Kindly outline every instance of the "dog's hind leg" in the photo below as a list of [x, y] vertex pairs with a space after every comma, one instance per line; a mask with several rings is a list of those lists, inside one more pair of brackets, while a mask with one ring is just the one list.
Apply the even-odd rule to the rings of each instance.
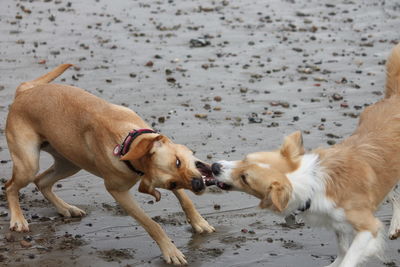
[[384, 238], [382, 233], [383, 227], [382, 223], [376, 218], [370, 210], [364, 210], [356, 210], [348, 211], [346, 214], [347, 219], [353, 227], [356, 232], [355, 236], [340, 265], [340, 267], [353, 267], [358, 266], [362, 263], [368, 258], [374, 256], [383, 259]]
[[389, 196], [389, 201], [391, 202], [393, 211], [392, 217], [389, 230], [389, 238], [392, 240], [397, 239], [400, 235], [400, 186], [396, 185], [394, 189], [392, 191]]
[[56, 208], [58, 213], [65, 217], [80, 217], [85, 215], [84, 211], [74, 206], [67, 203], [60, 198], [53, 192], [52, 188], [55, 183], [60, 180], [68, 177], [76, 173], [81, 169], [60, 155], [49, 145], [42, 149], [44, 150], [52, 155], [54, 159], [54, 164], [48, 169], [41, 174], [35, 177], [35, 183], [46, 199], [52, 203]]
[[10, 212], [10, 230], [21, 232], [22, 231], [29, 231], [28, 223], [24, 217], [19, 201], [19, 190], [27, 185], [34, 180], [35, 175], [39, 168], [40, 137], [31, 129], [22, 124], [18, 124], [14, 121], [13, 123], [8, 122], [6, 130], [6, 135], [9, 149], [13, 164], [12, 178], [5, 185]]

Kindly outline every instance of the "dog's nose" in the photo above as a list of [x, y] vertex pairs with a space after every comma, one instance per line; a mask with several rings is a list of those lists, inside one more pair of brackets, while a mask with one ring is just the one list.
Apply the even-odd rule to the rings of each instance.
[[193, 190], [194, 192], [198, 192], [202, 191], [205, 187], [205, 186], [202, 179], [198, 178], [193, 178], [191, 183], [192, 185]]
[[213, 163], [211, 167], [211, 168], [213, 175], [218, 176], [221, 172], [222, 165], [218, 163]]

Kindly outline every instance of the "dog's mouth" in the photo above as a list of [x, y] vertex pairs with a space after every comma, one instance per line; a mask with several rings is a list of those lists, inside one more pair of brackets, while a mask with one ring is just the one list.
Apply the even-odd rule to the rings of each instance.
[[228, 184], [221, 182], [215, 179], [216, 181], [217, 188], [218, 186], [220, 189], [228, 191], [232, 189], [232, 186]]
[[212, 173], [211, 166], [208, 164], [204, 163], [200, 161], [196, 161], [195, 164], [195, 165], [197, 169], [201, 174], [204, 184], [207, 186], [213, 185], [214, 183], [215, 178], [214, 178]]
[[211, 166], [202, 162], [198, 161], [196, 163], [196, 167], [199, 171], [201, 173], [204, 184], [208, 187], [209, 186], [215, 185], [221, 189], [225, 190], [229, 190], [233, 187], [231, 185], [218, 181], [214, 176], [212, 172]]

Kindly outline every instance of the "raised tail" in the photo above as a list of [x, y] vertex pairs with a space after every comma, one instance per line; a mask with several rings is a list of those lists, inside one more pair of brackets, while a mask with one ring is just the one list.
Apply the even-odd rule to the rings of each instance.
[[391, 53], [387, 61], [386, 66], [386, 79], [385, 94], [385, 98], [388, 98], [394, 95], [400, 95], [400, 43], [393, 48]]
[[24, 91], [32, 88], [36, 86], [41, 84], [45, 84], [49, 83], [55, 79], [59, 76], [67, 69], [72, 66], [74, 66], [71, 64], [61, 64], [49, 72], [45, 74], [34, 80], [26, 82], [21, 83], [17, 88], [16, 93], [17, 94]]

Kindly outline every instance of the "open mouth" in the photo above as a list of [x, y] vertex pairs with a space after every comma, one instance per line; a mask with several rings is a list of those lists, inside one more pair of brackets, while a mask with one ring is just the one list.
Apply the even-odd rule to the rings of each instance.
[[198, 169], [202, 176], [204, 184], [208, 187], [209, 186], [215, 185], [221, 189], [226, 190], [230, 190], [232, 186], [219, 181], [214, 177], [211, 169], [210, 165], [197, 161], [196, 164], [196, 168]]
[[198, 160], [195, 164], [197, 169], [201, 173], [203, 181], [206, 186], [214, 185], [215, 183], [215, 179], [212, 174], [212, 171], [210, 165], [204, 163], [199, 161]]

